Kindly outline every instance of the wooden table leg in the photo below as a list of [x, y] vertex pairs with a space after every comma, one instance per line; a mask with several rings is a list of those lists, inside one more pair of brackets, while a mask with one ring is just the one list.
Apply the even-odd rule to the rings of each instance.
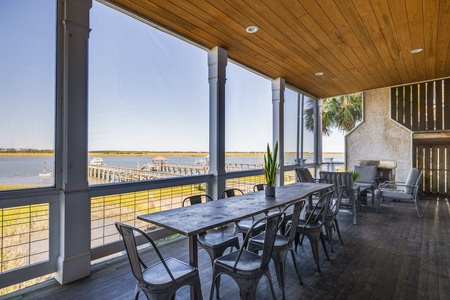
[[[189, 237], [189, 264], [194, 267], [198, 268], [198, 246], [197, 235], [194, 235]], [[198, 299], [194, 289], [191, 285], [190, 290], [190, 299]]]

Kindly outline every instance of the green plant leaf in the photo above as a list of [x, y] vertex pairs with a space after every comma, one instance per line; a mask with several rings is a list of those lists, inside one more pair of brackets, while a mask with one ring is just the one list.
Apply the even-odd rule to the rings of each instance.
[[273, 153], [270, 151], [270, 147], [268, 143], [267, 142], [266, 153], [264, 156], [264, 167], [266, 184], [269, 186], [274, 186], [275, 181], [276, 179], [277, 171], [281, 163], [277, 163], [278, 149], [278, 140], [275, 144]]

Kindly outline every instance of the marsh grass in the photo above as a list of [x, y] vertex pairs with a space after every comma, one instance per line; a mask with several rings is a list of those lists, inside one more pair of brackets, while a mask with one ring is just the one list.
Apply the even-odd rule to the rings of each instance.
[[[128, 193], [91, 198], [91, 225], [92, 247], [96, 247], [119, 239], [113, 224], [117, 221], [133, 223], [137, 222], [137, 215], [145, 214], [173, 208], [180, 207], [182, 199], [193, 194], [204, 192], [204, 184], [191, 185]], [[40, 204], [0, 209], [0, 254], [0, 272], [4, 272], [22, 267], [25, 267], [33, 263], [48, 259], [49, 235], [49, 204]], [[4, 295], [23, 288], [46, 280], [53, 275], [49, 275], [0, 289], [0, 295]], [[141, 228], [148, 230], [155, 227], [143, 222], [138, 222]]]

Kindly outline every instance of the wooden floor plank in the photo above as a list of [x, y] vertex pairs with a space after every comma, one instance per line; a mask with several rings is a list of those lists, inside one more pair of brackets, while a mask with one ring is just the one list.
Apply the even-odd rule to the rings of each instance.
[[[363, 208], [358, 225], [353, 225], [351, 213], [343, 211], [339, 213], [339, 221], [344, 244], [341, 245], [336, 234], [334, 243], [335, 251], [330, 253], [330, 262], [326, 258], [321, 245], [319, 249], [321, 271], [319, 274], [311, 252], [309, 241], [305, 239], [303, 245], [298, 248], [296, 255], [304, 285], [300, 285], [296, 276], [291, 257], [287, 256], [286, 277], [286, 299], [447, 299], [450, 292], [450, 204], [448, 197], [435, 197], [422, 201], [423, 216], [419, 219], [414, 210], [404, 210], [392, 208], [382, 208], [378, 214], [372, 205]], [[126, 257], [120, 257], [108, 262], [93, 266], [91, 277], [61, 286], [54, 281], [34, 286], [0, 299], [132, 299], [135, 281], [131, 273]], [[184, 261], [188, 261], [187, 238], [182, 237], [175, 240], [161, 243], [158, 245], [164, 256], [173, 256]], [[199, 268], [202, 286], [202, 292], [205, 298], [209, 297], [211, 282], [211, 262], [206, 252], [199, 249]], [[221, 281], [220, 299], [233, 300], [239, 297], [237, 286], [230, 278], [223, 277]], [[270, 291], [267, 279], [263, 278], [258, 286], [257, 299], [270, 299]], [[177, 292], [177, 299], [189, 299], [189, 290], [186, 286]], [[271, 265], [273, 283], [278, 300], [281, 296], [273, 266]], [[151, 261], [155, 259], [152, 254], [146, 256]]]

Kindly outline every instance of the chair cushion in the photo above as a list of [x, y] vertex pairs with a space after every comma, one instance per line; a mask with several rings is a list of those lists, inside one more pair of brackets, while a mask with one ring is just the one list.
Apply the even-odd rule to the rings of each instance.
[[405, 184], [404, 191], [407, 193], [413, 193], [414, 189], [414, 188], [407, 186], [411, 186], [416, 185], [420, 172], [417, 168], [413, 168], [409, 173], [406, 181]]
[[379, 197], [386, 198], [396, 199], [403, 200], [411, 200], [413, 199], [411, 193], [407, 193], [403, 190], [387, 189], [380, 189], [382, 190], [378, 190], [379, 194]]
[[377, 167], [375, 166], [355, 166], [354, 169], [354, 171], [358, 172], [360, 174], [359, 178], [354, 182], [356, 183], [372, 183], [375, 179], [377, 176]]

